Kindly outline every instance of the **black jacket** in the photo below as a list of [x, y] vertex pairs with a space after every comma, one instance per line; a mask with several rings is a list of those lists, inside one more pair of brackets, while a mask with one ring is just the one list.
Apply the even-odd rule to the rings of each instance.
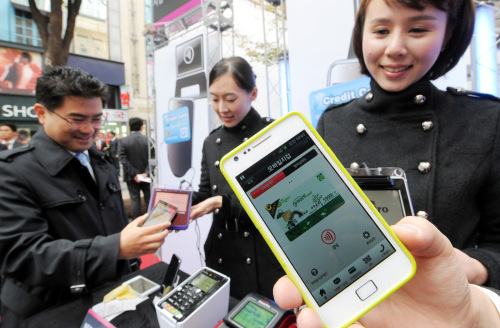
[[209, 232], [205, 245], [206, 265], [229, 276], [231, 280], [230, 292], [233, 297], [241, 299], [251, 292], [257, 292], [272, 299], [272, 288], [277, 279], [285, 274], [283, 270], [260, 234], [253, 224], [230, 187], [219, 168], [219, 162], [223, 156], [259, 131], [272, 121], [268, 118], [262, 118], [253, 107], [245, 118], [236, 126], [232, 128], [220, 127], [212, 131], [210, 135], [204, 141], [200, 184], [199, 191], [193, 194], [193, 204], [196, 204], [210, 197], [218, 195], [223, 195], [223, 207], [213, 212], [213, 223]]
[[[70, 287], [75, 284], [76, 271], [82, 268], [76, 257], [83, 254], [84, 272], [84, 282], [89, 289], [105, 281], [117, 280], [123, 273], [130, 272], [129, 261], [118, 260], [120, 233], [128, 222], [121, 195], [120, 185], [113, 165], [108, 162], [103, 153], [93, 147], [88, 151], [97, 183], [93, 180], [88, 171], [72, 154], [51, 139], [40, 129], [27, 145], [12, 150], [2, 151], [0, 156], [0, 265], [2, 280], [1, 296], [2, 318], [8, 317], [7, 311], [12, 311], [22, 318], [26, 318], [42, 310], [71, 298]], [[2, 327], [9, 327], [9, 321], [3, 320]], [[83, 250], [76, 248], [87, 243]]]
[[[138, 131], [133, 131], [130, 135], [120, 140], [118, 147], [119, 160], [123, 168], [124, 181], [132, 181], [137, 174], [148, 173], [149, 175], [149, 164], [148, 147], [150, 147], [149, 138]], [[150, 156], [154, 158], [154, 153]], [[153, 152], [152, 147], [150, 152]]]
[[427, 213], [429, 218], [451, 241], [454, 246], [483, 263], [489, 272], [488, 286], [500, 288], [500, 103], [498, 98], [450, 88], [445, 92], [437, 89], [428, 81], [419, 82], [405, 91], [394, 93], [385, 92], [372, 79], [371, 86], [372, 90], [363, 97], [342, 105], [329, 107], [319, 120], [317, 130], [344, 166], [349, 167], [351, 163], [365, 164], [369, 167], [399, 167], [405, 170], [415, 212]]

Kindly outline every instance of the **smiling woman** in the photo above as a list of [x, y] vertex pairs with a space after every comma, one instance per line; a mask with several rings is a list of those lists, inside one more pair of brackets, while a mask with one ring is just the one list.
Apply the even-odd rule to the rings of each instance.
[[[344, 104], [330, 106], [320, 118], [317, 127], [319, 133], [345, 166], [361, 163], [368, 167], [400, 167], [407, 173], [409, 190], [416, 213], [427, 220], [407, 217], [401, 227], [393, 229], [417, 256], [417, 272], [413, 280], [358, 321], [366, 327], [386, 326], [389, 321], [393, 326], [432, 327], [442, 326], [442, 322], [459, 327], [498, 326], [498, 311], [490, 306], [491, 302], [477, 297], [481, 292], [467, 283], [500, 288], [500, 202], [500, 130], [500, 98], [453, 88], [441, 91], [430, 82], [445, 74], [455, 66], [469, 45], [474, 27], [474, 4], [472, 0], [362, 0], [356, 18], [353, 33], [353, 45], [363, 73], [371, 77], [371, 90], [361, 97]], [[309, 317], [302, 321], [304, 327], [323, 326], [315, 318]], [[289, 295], [295, 288], [289, 285], [287, 293], [278, 285], [278, 296]], [[297, 292], [298, 303], [293, 304], [282, 298], [280, 305], [295, 306], [300, 304], [300, 296]], [[495, 318], [496, 322], [480, 323], [466, 320]], [[453, 304], [452, 300], [459, 300], [459, 304]]]
[[[414, 210], [435, 224], [451, 241], [454, 247], [463, 251], [462, 259], [471, 283], [500, 287], [500, 243], [495, 232], [500, 229], [500, 204], [485, 200], [500, 197], [500, 180], [493, 182], [490, 177], [500, 170], [499, 154], [493, 145], [500, 141], [500, 135], [497, 129], [500, 117], [500, 100], [491, 96], [449, 89], [445, 92], [437, 89], [430, 81], [443, 75], [457, 63], [470, 41], [474, 25], [474, 6], [471, 0], [366, 0], [361, 3], [353, 34], [353, 44], [363, 72], [372, 77], [371, 91], [362, 97], [340, 106], [331, 106], [320, 119], [317, 128], [327, 143], [346, 166], [353, 162], [364, 163], [370, 167], [401, 167], [407, 174]], [[365, 129], [355, 129], [361, 123]], [[482, 131], [480, 138], [476, 131]]]
[[221, 60], [213, 68], [209, 77], [209, 85], [212, 108], [222, 120], [222, 126], [216, 129], [205, 139], [203, 147], [202, 172], [199, 190], [193, 194], [193, 206], [191, 210], [191, 220], [197, 219], [205, 214], [213, 212], [213, 222], [205, 245], [206, 265], [231, 277], [231, 296], [241, 299], [251, 292], [257, 292], [268, 297], [272, 297], [272, 285], [284, 272], [269, 248], [245, 212], [219, 169], [219, 162], [224, 155], [265, 127], [272, 121], [268, 118], [262, 118], [251, 105], [257, 96], [257, 89], [255, 85], [255, 76], [249, 63], [241, 57], [232, 57]]

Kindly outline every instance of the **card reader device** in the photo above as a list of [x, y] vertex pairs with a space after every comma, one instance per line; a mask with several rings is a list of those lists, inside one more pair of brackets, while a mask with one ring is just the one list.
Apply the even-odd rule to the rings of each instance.
[[387, 222], [390, 225], [396, 224], [402, 217], [414, 215], [414, 213], [406, 176], [405, 171], [398, 167], [356, 168], [351, 167], [347, 169], [353, 178]]
[[284, 310], [278, 307], [275, 302], [257, 293], [250, 293], [241, 300], [227, 315], [217, 328], [252, 328], [256, 327], [263, 328], [290, 328], [296, 321], [296, 315], [290, 310]]
[[205, 266], [191, 276], [156, 303], [155, 308], [159, 324], [161, 328], [169, 328], [173, 327], [184, 328], [203, 328], [216, 326], [224, 317], [228, 312], [230, 278]]

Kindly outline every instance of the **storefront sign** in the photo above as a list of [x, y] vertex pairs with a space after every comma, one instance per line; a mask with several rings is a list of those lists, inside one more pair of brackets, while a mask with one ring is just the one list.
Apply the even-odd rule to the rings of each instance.
[[35, 98], [33, 97], [29, 97], [6, 95], [0, 95], [0, 120], [17, 121], [38, 121], [34, 108]]
[[103, 115], [108, 122], [127, 122], [128, 120], [128, 114], [127, 112], [123, 110], [113, 109], [103, 109]]
[[133, 87], [129, 85], [123, 85], [121, 86], [120, 87], [120, 92], [121, 108], [124, 109], [128, 109], [133, 108]]

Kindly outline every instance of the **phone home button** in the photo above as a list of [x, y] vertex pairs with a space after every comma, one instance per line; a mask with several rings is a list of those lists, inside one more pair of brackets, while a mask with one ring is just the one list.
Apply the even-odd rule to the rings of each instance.
[[367, 282], [359, 288], [356, 291], [357, 296], [363, 301], [365, 300], [376, 292], [378, 289], [377, 287], [372, 280], [371, 280]]

